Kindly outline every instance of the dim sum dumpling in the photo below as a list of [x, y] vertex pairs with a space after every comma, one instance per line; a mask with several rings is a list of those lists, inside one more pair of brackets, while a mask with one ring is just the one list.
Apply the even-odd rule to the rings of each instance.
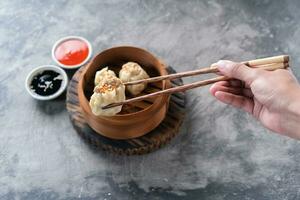
[[[134, 62], [128, 62], [122, 66], [122, 68], [119, 73], [120, 80], [124, 83], [139, 80], [149, 78], [149, 76], [143, 68], [138, 64]], [[126, 86], [126, 88], [131, 94], [136, 95], [140, 93], [146, 88], [147, 84], [146, 83], [143, 83], [139, 84]]]
[[98, 85], [102, 79], [104, 79], [104, 77], [109, 75], [110, 76], [115, 76], [117, 75], [113, 72], [115, 71], [109, 70], [108, 71], [108, 67], [106, 67], [96, 72], [95, 78], [94, 82], [96, 87]]
[[89, 104], [93, 113], [97, 116], [113, 116], [120, 112], [123, 106], [119, 106], [111, 108], [106, 109], [102, 109], [102, 107], [112, 103], [115, 103], [123, 101], [126, 99], [125, 94], [125, 87], [123, 83], [122, 83], [120, 79], [114, 76], [107, 76], [103, 79], [102, 79], [94, 89], [94, 94], [91, 96]]

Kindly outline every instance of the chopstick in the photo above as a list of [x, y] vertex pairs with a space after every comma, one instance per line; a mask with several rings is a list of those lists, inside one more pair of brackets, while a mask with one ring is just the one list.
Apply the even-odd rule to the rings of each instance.
[[[130, 82], [124, 83], [126, 87], [126, 85], [133, 85], [143, 83], [148, 83], [160, 81], [165, 80], [171, 80], [173, 79], [197, 75], [211, 73], [215, 73], [219, 71], [216, 66], [212, 66], [210, 67], [203, 68], [201, 69], [195, 70], [173, 74], [166, 75], [149, 78]], [[264, 65], [272, 63], [281, 63], [288, 62], [289, 60], [289, 56], [287, 55], [279, 55], [281, 56], [277, 56], [264, 58], [240, 62], [250, 67], [256, 67], [254, 66]]]
[[[199, 87], [204, 86], [221, 81], [229, 80], [231, 78], [224, 76], [219, 76], [217, 77], [192, 83], [176, 87], [163, 90], [145, 95], [126, 100], [122, 102], [114, 103], [106, 105], [107, 106], [102, 107], [102, 109], [106, 109], [134, 102], [143, 100], [148, 98], [157, 96], [165, 94], [171, 94], [177, 92], [182, 92], [191, 89]], [[271, 71], [278, 69], [284, 69], [289, 67], [289, 63], [271, 63], [273, 64], [256, 65], [258, 68], [266, 70]]]

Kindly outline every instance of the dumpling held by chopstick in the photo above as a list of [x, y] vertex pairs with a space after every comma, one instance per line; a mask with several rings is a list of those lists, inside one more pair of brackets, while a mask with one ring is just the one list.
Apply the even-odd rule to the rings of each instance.
[[109, 70], [108, 71], [108, 67], [106, 67], [96, 72], [95, 78], [94, 82], [96, 87], [100, 82], [100, 81], [106, 77], [107, 76], [115, 76], [117, 75], [113, 72], [115, 71]]
[[90, 99], [89, 103], [92, 111], [96, 116], [113, 116], [120, 112], [123, 106], [119, 106], [111, 108], [106, 109], [102, 109], [102, 107], [112, 103], [122, 102], [126, 99], [125, 94], [125, 87], [123, 83], [122, 83], [120, 79], [114, 76], [109, 75], [99, 81], [98, 85], [94, 88], [94, 92]]

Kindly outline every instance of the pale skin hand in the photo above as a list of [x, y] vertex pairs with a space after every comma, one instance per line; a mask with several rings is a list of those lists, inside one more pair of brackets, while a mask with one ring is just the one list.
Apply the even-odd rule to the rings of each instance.
[[295, 78], [290, 71], [282, 69], [271, 71], [250, 68], [242, 64], [222, 60], [217, 63], [213, 64], [218, 66], [219, 71], [224, 75], [235, 79], [232, 80], [219, 82], [211, 86], [210, 91], [212, 95], [222, 102], [242, 109], [251, 114], [267, 128], [273, 131], [293, 138], [300, 139], [300, 86]]

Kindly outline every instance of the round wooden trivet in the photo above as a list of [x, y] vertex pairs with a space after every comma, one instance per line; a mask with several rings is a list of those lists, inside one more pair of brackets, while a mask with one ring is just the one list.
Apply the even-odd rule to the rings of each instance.
[[[82, 111], [79, 105], [77, 90], [78, 81], [82, 73], [83, 67], [76, 72], [70, 81], [67, 92], [66, 105], [68, 111], [70, 116], [71, 121], [75, 129], [78, 133], [81, 136], [90, 144], [95, 147], [111, 152], [124, 155], [132, 155], [149, 153], [150, 152], [161, 147], [170, 141], [178, 132], [178, 130], [183, 121], [185, 112], [185, 93], [182, 92], [173, 94], [171, 95], [168, 112], [165, 118], [159, 126], [147, 134], [143, 136], [137, 138], [125, 140], [117, 140], [108, 138], [101, 135], [94, 131], [86, 122], [82, 114]], [[181, 79], [176, 80], [172, 81], [173, 87], [176, 86], [182, 85], [183, 83]], [[175, 73], [175, 70], [170, 67], [168, 69], [169, 73]]]

